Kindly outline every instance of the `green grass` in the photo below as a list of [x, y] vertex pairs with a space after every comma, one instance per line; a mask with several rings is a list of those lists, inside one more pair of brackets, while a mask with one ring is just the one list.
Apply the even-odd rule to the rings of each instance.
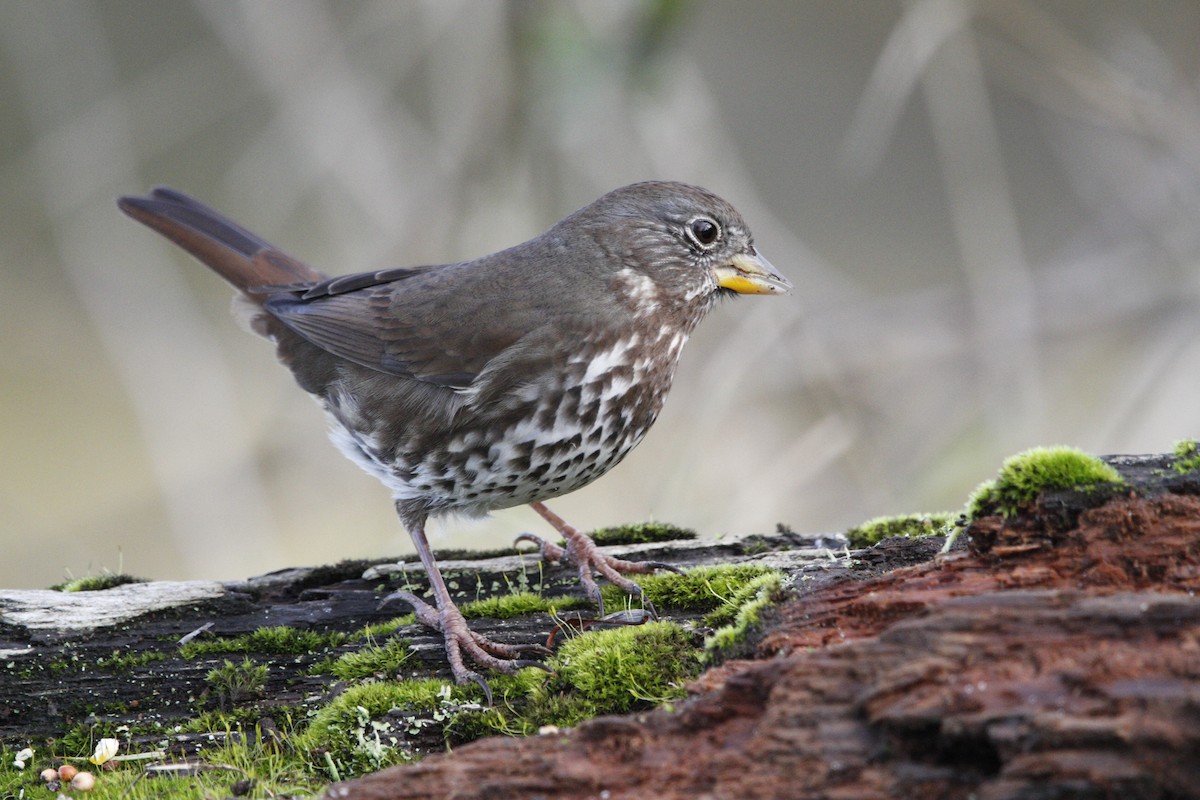
[[129, 653], [119, 650], [114, 650], [110, 656], [99, 659], [96, 663], [97, 668], [119, 671], [125, 671], [169, 658], [168, 653], [161, 651], [155, 651], [147, 650], [139, 652]]
[[[63, 793], [75, 798], [86, 797], [90, 800], [208, 800], [236, 795], [235, 784], [241, 781], [250, 781], [250, 797], [314, 796], [322, 790], [329, 780], [311, 771], [306, 763], [307, 755], [288, 748], [280, 748], [264, 744], [260, 736], [247, 737], [229, 736], [219, 745], [205, 747], [194, 761], [202, 766], [192, 774], [160, 774], [153, 777], [145, 775], [148, 759], [110, 762], [116, 769], [101, 769], [88, 764], [82, 754], [71, 753], [70, 763], [93, 774], [96, 780], [94, 789], [87, 793], [62, 789]], [[55, 796], [38, 777], [44, 768], [59, 766], [67, 760], [62, 753], [39, 748], [23, 772], [12, 767], [13, 751], [0, 751], [0, 798], [24, 797], [30, 800], [43, 797], [52, 800]], [[130, 756], [123, 741], [121, 755]]]
[[382, 639], [388, 637], [400, 628], [417, 623], [414, 614], [408, 613], [394, 619], [379, 623], [369, 624], [351, 634], [349, 641]]

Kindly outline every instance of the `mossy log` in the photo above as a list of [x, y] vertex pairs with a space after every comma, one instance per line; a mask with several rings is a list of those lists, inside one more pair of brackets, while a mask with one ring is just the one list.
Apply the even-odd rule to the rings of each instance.
[[[127, 749], [162, 749], [168, 759], [192, 758], [216, 737], [260, 738], [279, 751], [301, 752], [321, 785], [395, 761], [423, 758], [328, 787], [334, 797], [904, 797], [1191, 797], [1200, 781], [1200, 474], [1177, 468], [1179, 457], [1108, 457], [1122, 482], [1043, 491], [1006, 515], [967, 520], [954, 552], [939, 554], [943, 537], [888, 538], [866, 550], [848, 550], [845, 537], [777, 533], [709, 541], [673, 540], [612, 547], [623, 556], [710, 569], [647, 584], [668, 627], [645, 627], [655, 663], [677, 662], [672, 647], [709, 647], [707, 659], [677, 674], [692, 679], [607, 707], [579, 699], [567, 667], [551, 680], [495, 679], [496, 707], [485, 710], [469, 688], [450, 690], [439, 638], [377, 602], [396, 587], [424, 588], [419, 566], [358, 562], [281, 572], [240, 582], [137, 583], [84, 592], [0, 592], [0, 743], [75, 755], [117, 728]], [[527, 555], [443, 560], [462, 601], [480, 601], [473, 627], [504, 642], [577, 637], [569, 618], [587, 614], [571, 569], [544, 568]], [[358, 714], [359, 726], [403, 740], [389, 749], [336, 749]], [[711, 628], [750, 616], [749, 636], [719, 650]], [[569, 657], [593, 671], [609, 668], [590, 652]], [[605, 708], [635, 713], [578, 721]]]
[[[93, 741], [121, 730], [127, 750], [158, 749], [183, 758], [225, 731], [297, 729], [355, 682], [451, 681], [439, 635], [415, 623], [403, 603], [380, 607], [380, 598], [399, 587], [423, 594], [429, 587], [418, 562], [390, 560], [345, 562], [330, 567], [289, 569], [242, 581], [130, 582], [120, 576], [97, 576], [84, 591], [0, 590], [0, 743], [15, 751], [30, 743], [66, 756], [84, 756]], [[832, 551], [845, 546], [839, 537], [805, 537], [786, 531], [701, 542], [688, 537], [650, 541], [644, 526], [631, 526], [629, 536], [641, 543], [607, 547], [610, 553], [634, 560], [661, 560], [686, 569], [703, 581], [698, 587], [669, 574], [643, 578], [649, 595], [659, 590], [661, 618], [688, 625], [689, 635], [703, 642], [702, 622], [721, 602], [711, 592], [733, 594], [740, 583], [768, 570], [827, 569]], [[498, 641], [543, 643], [553, 632], [559, 641], [574, 634], [573, 621], [594, 615], [580, 592], [573, 568], [543, 565], [534, 555], [457, 552], [441, 553], [441, 569], [476, 630]], [[418, 757], [480, 733], [452, 735], [441, 725], [425, 725], [396, 749], [398, 761]], [[607, 599], [612, 611], [629, 602], [612, 593]], [[465, 702], [477, 699], [469, 687], [460, 690]], [[607, 531], [605, 540], [618, 540], [620, 531]], [[680, 585], [699, 596], [692, 603]], [[330, 777], [360, 770], [335, 769]]]

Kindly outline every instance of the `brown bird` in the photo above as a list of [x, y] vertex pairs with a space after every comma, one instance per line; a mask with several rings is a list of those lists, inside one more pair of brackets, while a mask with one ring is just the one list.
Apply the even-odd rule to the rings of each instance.
[[118, 200], [121, 210], [181, 246], [237, 288], [254, 330], [271, 341], [301, 387], [318, 398], [329, 420], [332, 440], [350, 459], [386, 484], [430, 580], [437, 609], [405, 591], [392, 594], [412, 604], [419, 621], [442, 632], [455, 681], [488, 685], [463, 660], [508, 673], [539, 663], [521, 657], [542, 648], [494, 642], [469, 630], [440, 574], [423, 530], [428, 516], [451, 512], [475, 515], [528, 503], [565, 538], [566, 550], [533, 536], [545, 559], [572, 561], [590, 598], [601, 602], [593, 571], [638, 597], [642, 589], [621, 573], [648, 573], [664, 564], [614, 559], [548, 509], [541, 501], [581, 488], [612, 468], [640, 441], [655, 420], [670, 386], [683, 345], [697, 324], [723, 295], [785, 293], [792, 284], [757, 252], [747, 224], [730, 204], [702, 188], [679, 183], [645, 182], [616, 189], [523, 244], [472, 261], [379, 271], [329, 278], [286, 254], [194, 199], [166, 188]]

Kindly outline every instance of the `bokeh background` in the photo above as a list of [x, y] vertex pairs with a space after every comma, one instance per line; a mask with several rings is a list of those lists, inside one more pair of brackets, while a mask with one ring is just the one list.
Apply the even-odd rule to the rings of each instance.
[[[1066, 443], [1097, 453], [1163, 451], [1200, 427], [1200, 3], [1137, 0], [762, 2], [625, 2], [11, 0], [0, 8], [0, 586], [35, 587], [108, 569], [155, 578], [238, 578], [290, 565], [412, 552], [383, 490], [326, 443], [320, 411], [275, 363], [270, 349], [228, 318], [230, 290], [214, 276], [117, 212], [113, 198], [163, 182], [198, 196], [304, 260], [333, 273], [473, 257], [522, 241], [613, 186], [659, 177], [701, 183], [731, 200], [752, 223], [761, 250], [798, 285], [790, 298], [746, 298], [719, 308], [692, 339], [667, 408], [643, 445], [605, 479], [556, 503], [557, 511], [582, 528], [653, 518], [692, 526], [707, 536], [769, 529], [781, 521], [800, 531], [839, 530], [877, 514], [956, 509], [1005, 456], [1032, 445]], [[476, 521], [451, 520], [432, 531], [437, 545], [500, 546], [521, 530], [546, 530], [527, 508]]]

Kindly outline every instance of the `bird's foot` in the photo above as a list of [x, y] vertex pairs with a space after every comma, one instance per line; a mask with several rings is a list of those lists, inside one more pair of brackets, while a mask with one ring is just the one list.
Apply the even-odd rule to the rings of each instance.
[[444, 637], [447, 656], [456, 684], [475, 683], [484, 691], [488, 705], [492, 704], [491, 689], [484, 678], [466, 666], [466, 660], [505, 674], [515, 674], [525, 667], [534, 667], [550, 671], [541, 661], [521, 657], [528, 654], [547, 657], [551, 652], [538, 644], [515, 645], [494, 641], [469, 629], [461, 612], [452, 602], [439, 610], [411, 592], [400, 590], [387, 595], [381, 602], [381, 606], [393, 600], [402, 600], [411, 606], [418, 621], [441, 632]]
[[583, 589], [597, 606], [599, 616], [603, 617], [605, 613], [602, 595], [594, 576], [597, 572], [629, 595], [640, 599], [647, 611], [656, 619], [656, 612], [639, 585], [624, 574], [649, 574], [661, 569], [683, 574], [681, 570], [664, 562], [652, 561], [633, 562], [604, 554], [591, 538], [568, 525], [547, 510], [536, 509], [556, 527], [563, 536], [566, 544], [565, 548], [528, 532], [520, 534], [513, 543], [528, 541], [537, 544], [542, 559], [549, 562], [567, 561], [577, 567]]

